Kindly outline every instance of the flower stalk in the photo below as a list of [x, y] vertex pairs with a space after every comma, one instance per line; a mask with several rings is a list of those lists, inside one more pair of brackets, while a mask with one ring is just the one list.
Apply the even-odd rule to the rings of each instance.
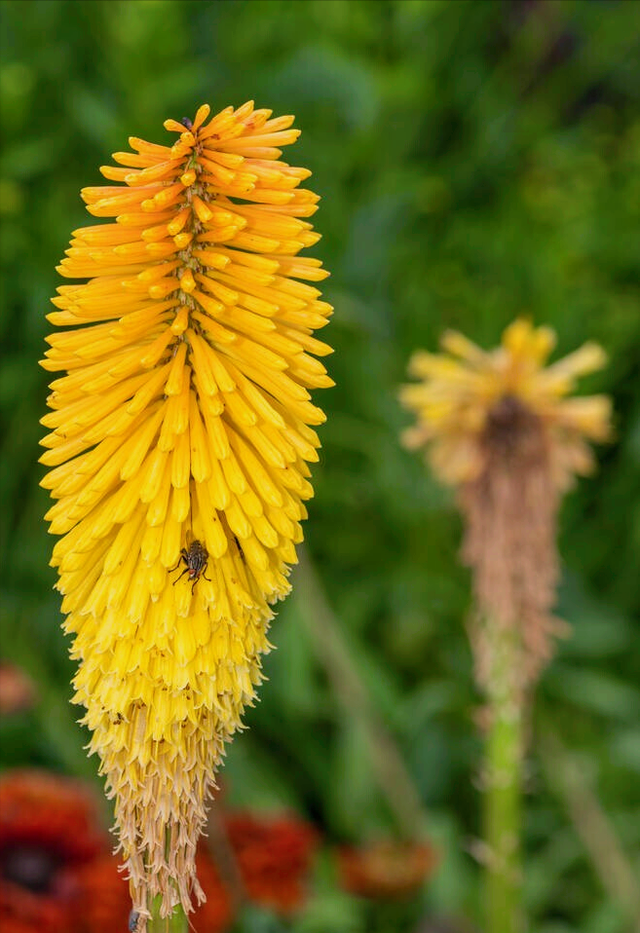
[[308, 631], [318, 660], [325, 670], [338, 701], [353, 720], [359, 723], [366, 738], [372, 772], [393, 816], [399, 836], [406, 840], [413, 841], [427, 836], [428, 820], [418, 791], [393, 737], [379, 717], [366, 687], [355, 665], [341, 632], [341, 626], [330, 605], [325, 591], [307, 550], [304, 546], [300, 549], [300, 558], [296, 573], [296, 599], [300, 607], [301, 618]]
[[500, 347], [485, 352], [459, 333], [447, 332], [442, 339], [445, 354], [416, 353], [409, 370], [420, 382], [402, 388], [401, 401], [418, 416], [416, 425], [405, 431], [404, 442], [410, 448], [424, 447], [433, 470], [443, 482], [455, 488], [465, 528], [461, 559], [471, 568], [475, 608], [470, 631], [477, 683], [486, 703], [481, 719], [485, 733], [485, 760], [482, 778], [485, 840], [477, 849], [486, 871], [486, 933], [520, 933], [523, 929], [521, 846], [522, 781], [526, 720], [535, 685], [553, 652], [554, 637], [567, 629], [553, 614], [559, 570], [557, 547], [557, 515], [561, 497], [577, 474], [589, 473], [594, 461], [587, 441], [605, 441], [610, 435], [610, 401], [604, 396], [567, 398], [579, 376], [603, 367], [604, 351], [590, 343], [554, 364], [544, 366], [556, 339], [552, 331], [518, 319], [505, 330]]
[[485, 757], [482, 778], [485, 843], [482, 850], [482, 859], [484, 863], [487, 930], [493, 933], [523, 933], [522, 899], [521, 830], [522, 809], [523, 729], [524, 713], [521, 692], [514, 680], [518, 656], [515, 640], [498, 631], [494, 650], [492, 676], [487, 689], [487, 703], [486, 714], [488, 721], [485, 738]]
[[[161, 912], [162, 900], [158, 895], [153, 901], [150, 912], [151, 916], [147, 923], [147, 933], [188, 933], [189, 930], [188, 919], [181, 905], [177, 905], [170, 917], [162, 917]], [[135, 926], [133, 926], [133, 933], [137, 933]]]

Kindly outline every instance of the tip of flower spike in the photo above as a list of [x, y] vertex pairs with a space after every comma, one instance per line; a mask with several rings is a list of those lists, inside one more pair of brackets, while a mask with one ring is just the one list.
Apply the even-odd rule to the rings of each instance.
[[611, 423], [612, 413], [612, 403], [609, 397], [602, 395], [594, 395], [594, 396], [566, 398], [558, 404], [558, 420], [565, 428], [577, 430], [592, 440], [599, 442], [610, 442], [615, 438]]
[[192, 129], [195, 133], [199, 128], [209, 116], [211, 109], [208, 104], [204, 104], [199, 107], [197, 111], [193, 122]]
[[408, 895], [422, 885], [437, 863], [437, 855], [430, 845], [422, 843], [403, 843], [383, 840], [360, 848], [342, 847], [338, 850], [338, 864], [341, 886], [348, 891], [358, 895], [374, 899], [391, 898]]
[[255, 105], [255, 100], [251, 100], [246, 102], [242, 105], [236, 110], [234, 115], [237, 120], [241, 120], [245, 117], [252, 113]]

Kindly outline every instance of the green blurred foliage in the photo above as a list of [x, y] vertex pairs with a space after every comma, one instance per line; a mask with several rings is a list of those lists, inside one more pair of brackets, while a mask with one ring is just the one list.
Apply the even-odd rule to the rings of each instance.
[[[3, 653], [37, 678], [41, 700], [33, 714], [0, 725], [3, 766], [32, 763], [92, 777], [97, 766], [84, 758], [83, 737], [68, 702], [70, 674], [43, 515], [48, 506], [37, 461], [47, 377], [38, 367], [57, 264], [74, 228], [88, 222], [77, 191], [101, 181], [97, 169], [133, 135], [163, 142], [162, 120], [190, 115], [205, 100], [216, 110], [252, 98], [279, 113], [295, 113], [303, 135], [288, 159], [314, 170], [313, 187], [323, 198], [315, 221], [324, 238], [315, 251], [333, 273], [325, 293], [337, 310], [325, 337], [337, 348], [329, 368], [338, 385], [319, 400], [328, 413], [307, 534], [308, 548], [339, 621], [354, 664], [408, 765], [429, 817], [433, 843], [442, 851], [440, 869], [414, 904], [378, 911], [339, 891], [331, 858], [318, 866], [312, 903], [293, 928], [300, 933], [387, 933], [412, 929], [420, 914], [479, 918], [478, 868], [468, 854], [468, 840], [479, 833], [476, 776], [481, 752], [472, 717], [477, 701], [464, 625], [469, 603], [469, 575], [456, 563], [461, 529], [451, 498], [397, 442], [406, 419], [395, 398], [414, 348], [434, 348], [444, 327], [455, 327], [487, 347], [495, 344], [504, 326], [519, 313], [555, 327], [561, 354], [595, 338], [611, 355], [608, 370], [585, 381], [584, 390], [612, 393], [616, 412], [616, 442], [599, 452], [599, 472], [572, 492], [563, 509], [560, 544], [565, 568], [558, 609], [574, 628], [540, 683], [537, 729], [550, 719], [576, 753], [637, 867], [640, 824], [632, 815], [640, 779], [638, 577], [640, 561], [640, 272], [638, 237], [640, 218], [640, 4], [629, 2], [457, 0], [237, 0], [228, 3], [187, 0], [3, 0], [0, 83], [4, 143], [0, 160], [2, 282], [0, 404], [4, 425], [0, 463]], [[393, 833], [392, 816], [374, 781], [359, 724], [333, 695], [302, 621], [306, 594], [297, 590], [278, 613], [261, 703], [246, 716], [251, 729], [232, 744], [224, 777], [232, 803], [295, 808], [316, 821], [331, 844]], [[625, 917], [595, 876], [569, 815], [544, 781], [533, 736], [527, 826], [527, 898], [536, 933], [623, 933]], [[243, 932], [281, 929], [276, 922], [255, 914], [243, 921]]]

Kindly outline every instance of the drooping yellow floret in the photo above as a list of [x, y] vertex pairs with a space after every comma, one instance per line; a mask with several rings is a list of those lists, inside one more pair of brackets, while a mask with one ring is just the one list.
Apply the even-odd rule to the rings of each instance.
[[131, 152], [114, 153], [116, 165], [100, 169], [111, 184], [82, 190], [89, 214], [108, 221], [76, 230], [58, 272], [73, 282], [59, 288], [50, 323], [66, 329], [49, 336], [44, 368], [64, 375], [52, 381], [42, 462], [52, 468], [42, 482], [56, 501], [47, 514], [52, 532], [63, 536], [54, 547], [52, 564], [58, 568], [66, 631], [74, 636], [72, 656], [79, 661], [75, 700], [86, 707], [86, 721], [116, 808], [116, 826], [129, 871], [134, 907], [145, 920], [149, 898], [161, 893], [165, 916], [179, 900], [188, 911], [192, 893], [201, 898], [194, 867], [195, 846], [205, 818], [205, 803], [226, 742], [239, 726], [243, 707], [254, 700], [272, 605], [289, 591], [288, 575], [312, 490], [307, 463], [317, 459], [318, 438], [313, 428], [325, 420], [308, 391], [334, 384], [317, 358], [332, 351], [311, 333], [327, 323], [331, 310], [314, 284], [327, 276], [319, 261], [298, 254], [319, 239], [308, 220], [319, 198], [299, 185], [311, 173], [280, 161], [281, 148], [297, 140], [290, 116], [276, 118], [249, 103], [209, 118], [209, 106], [200, 107], [192, 123], [167, 120], [164, 128], [180, 135], [167, 147], [130, 137]]

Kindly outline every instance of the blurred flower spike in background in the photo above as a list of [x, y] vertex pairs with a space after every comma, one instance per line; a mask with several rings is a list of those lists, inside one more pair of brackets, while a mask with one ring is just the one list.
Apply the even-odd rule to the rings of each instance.
[[[558, 571], [556, 518], [560, 494], [569, 486], [575, 474], [587, 474], [593, 467], [593, 457], [587, 441], [607, 441], [610, 436], [611, 403], [606, 396], [568, 397], [578, 377], [602, 368], [607, 358], [601, 348], [591, 342], [555, 363], [544, 366], [555, 344], [555, 334], [549, 327], [534, 328], [527, 320], [517, 320], [505, 330], [500, 347], [486, 352], [457, 332], [446, 332], [442, 338], [443, 354], [416, 353], [410, 361], [409, 373], [422, 381], [401, 388], [401, 402], [416, 414], [417, 424], [404, 432], [403, 441], [410, 449], [425, 448], [428, 461], [440, 480], [456, 488], [466, 527], [462, 552], [464, 561], [472, 567], [477, 611], [503, 627], [520, 629], [520, 662], [515, 673], [523, 687], [534, 681], [551, 654], [550, 634], [561, 627], [550, 615], [555, 601]], [[485, 687], [490, 674], [491, 645], [486, 645], [481, 624], [476, 632], [475, 659], [479, 683]]]
[[131, 151], [113, 154], [118, 166], [100, 169], [112, 185], [82, 190], [90, 214], [113, 222], [77, 229], [58, 271], [67, 278], [90, 281], [59, 287], [50, 323], [70, 329], [50, 336], [44, 368], [66, 373], [52, 382], [43, 463], [53, 468], [42, 483], [58, 501], [47, 514], [52, 533], [65, 535], [54, 548], [52, 563], [58, 569], [66, 631], [75, 636], [71, 655], [79, 661], [74, 700], [88, 709], [84, 721], [92, 731], [91, 752], [98, 752], [110, 795], [115, 797], [116, 827], [128, 870], [133, 904], [143, 927], [151, 900], [161, 894], [161, 916], [169, 916], [177, 902], [187, 911], [204, 896], [196, 877], [195, 850], [206, 816], [204, 807], [227, 741], [239, 726], [243, 707], [254, 701], [273, 603], [287, 594], [307, 499], [313, 495], [307, 462], [317, 460], [318, 437], [311, 426], [324, 422], [324, 413], [311, 403], [308, 389], [333, 385], [318, 357], [332, 352], [311, 333], [326, 324], [331, 311], [313, 284], [327, 276], [319, 260], [296, 256], [319, 239], [306, 219], [315, 212], [318, 196], [298, 186], [311, 172], [280, 162], [281, 148], [298, 139], [291, 115], [276, 118], [248, 103], [235, 110], [230, 106], [209, 121], [209, 106], [200, 107], [194, 119], [164, 124], [179, 140], [168, 147], [130, 138]]
[[485, 733], [485, 758], [480, 779], [484, 805], [484, 839], [475, 850], [485, 869], [485, 929], [494, 933], [516, 933], [525, 927], [521, 858], [523, 765], [527, 732], [525, 725], [534, 685], [554, 650], [552, 636], [563, 629], [553, 616], [559, 572], [557, 548], [557, 514], [561, 494], [577, 474], [587, 473], [594, 464], [587, 440], [604, 441], [610, 437], [611, 402], [604, 396], [568, 398], [578, 377], [603, 367], [606, 355], [596, 344], [588, 344], [552, 365], [544, 366], [555, 344], [555, 333], [547, 327], [534, 328], [527, 320], [517, 320], [505, 329], [500, 347], [486, 353], [459, 333], [447, 332], [442, 339], [444, 354], [415, 353], [409, 371], [421, 382], [401, 389], [401, 401], [417, 415], [417, 424], [403, 435], [407, 447], [426, 447], [428, 460], [440, 480], [455, 487], [465, 526], [461, 557], [472, 569], [475, 606], [470, 631], [477, 681], [486, 701], [481, 720]]

